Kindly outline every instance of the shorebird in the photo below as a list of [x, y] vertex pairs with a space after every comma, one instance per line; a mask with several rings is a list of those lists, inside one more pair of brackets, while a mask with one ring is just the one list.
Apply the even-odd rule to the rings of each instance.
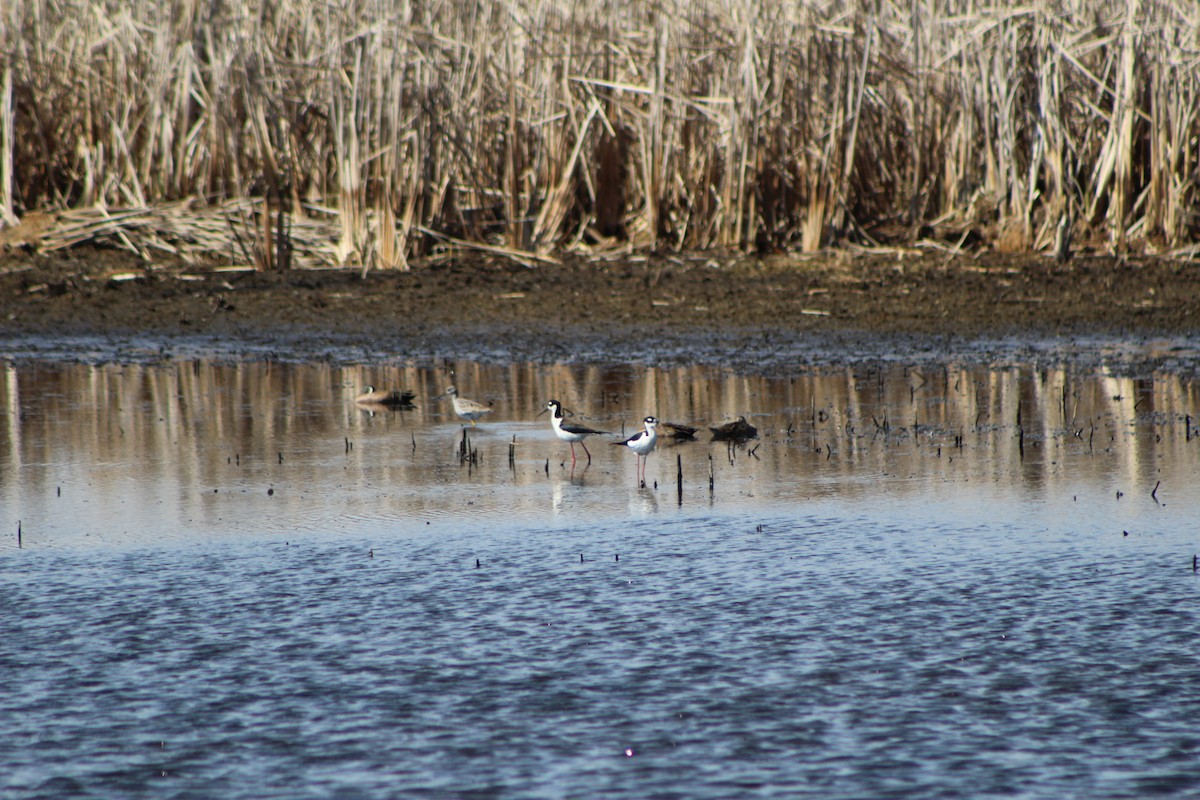
[[366, 385], [363, 392], [354, 398], [357, 404], [411, 407], [416, 393], [406, 390], [402, 391], [377, 389], [372, 385]]
[[570, 443], [572, 456], [572, 468], [576, 463], [576, 456], [573, 443], [579, 442], [587, 455], [587, 462], [590, 466], [591, 460], [590, 454], [583, 440], [588, 436], [597, 434], [604, 435], [608, 432], [597, 430], [580, 425], [565, 423], [561, 403], [557, 400], [552, 399], [547, 402], [546, 407], [537, 416], [550, 411], [552, 428], [559, 439]]
[[626, 446], [637, 454], [640, 468], [639, 476], [640, 484], [645, 486], [645, 460], [649, 453], [654, 450], [657, 442], [657, 435], [655, 429], [658, 423], [657, 419], [652, 416], [646, 416], [643, 421], [645, 429], [621, 442], [616, 442], [611, 444]]
[[475, 426], [477, 419], [493, 411], [491, 407], [466, 398], [460, 397], [455, 386], [449, 386], [442, 395], [434, 399], [440, 399], [447, 396], [451, 397], [454, 410], [459, 417], [470, 421], [471, 425]]

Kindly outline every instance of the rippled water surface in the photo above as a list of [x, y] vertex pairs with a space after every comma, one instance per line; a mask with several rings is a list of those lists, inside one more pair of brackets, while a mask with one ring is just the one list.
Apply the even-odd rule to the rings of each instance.
[[[1018, 364], [825, 367], [770, 378], [712, 369], [473, 364], [339, 366], [193, 361], [149, 365], [8, 364], [0, 378], [0, 797], [355, 797], [1188, 797], [1200, 793], [1200, 625], [1194, 555], [1200, 551], [1200, 445], [1195, 376], [1183, 373]], [[636, 484], [634, 454], [594, 436], [576, 466], [538, 411], [555, 396], [585, 425], [631, 434], [645, 414], [701, 428], [696, 441], [662, 447], [649, 458], [647, 487]], [[413, 410], [362, 409], [353, 399], [364, 383], [414, 390]], [[465, 427], [436, 396], [450, 383], [494, 409], [476, 428]], [[740, 446], [711, 441], [707, 428], [743, 414], [760, 435]]]

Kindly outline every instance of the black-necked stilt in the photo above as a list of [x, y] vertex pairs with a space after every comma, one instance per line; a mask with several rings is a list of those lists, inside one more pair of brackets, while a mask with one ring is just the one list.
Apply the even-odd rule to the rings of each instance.
[[740, 416], [737, 420], [725, 423], [717, 427], [710, 427], [713, 437], [713, 441], [731, 441], [740, 443], [757, 437], [757, 429], [747, 422], [744, 416]]
[[440, 399], [447, 396], [451, 397], [454, 410], [459, 417], [470, 421], [471, 425], [475, 426], [477, 419], [493, 411], [490, 407], [469, 399], [459, 396], [456, 387], [450, 385], [441, 396], [434, 399]]
[[570, 443], [572, 456], [572, 468], [576, 462], [576, 455], [574, 449], [574, 443], [579, 442], [587, 455], [587, 462], [590, 466], [591, 460], [590, 454], [583, 440], [590, 435], [605, 435], [607, 432], [597, 430], [584, 426], [564, 422], [561, 402], [552, 399], [547, 402], [546, 407], [538, 416], [547, 412], [551, 411], [551, 424], [556, 435], [559, 439]]
[[371, 385], [367, 385], [362, 393], [355, 397], [355, 402], [359, 404], [410, 407], [416, 394], [406, 390], [402, 391], [377, 389]]
[[638, 477], [641, 485], [645, 486], [645, 460], [649, 453], [655, 449], [658, 437], [655, 429], [658, 423], [657, 419], [652, 416], [646, 416], [643, 421], [645, 429], [623, 441], [611, 444], [626, 446], [637, 454], [640, 470]]

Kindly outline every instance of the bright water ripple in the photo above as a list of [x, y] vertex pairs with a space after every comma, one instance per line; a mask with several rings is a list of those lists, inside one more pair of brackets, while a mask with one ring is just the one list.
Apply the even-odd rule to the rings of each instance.
[[1178, 542], [1090, 536], [1056, 537], [1005, 522], [963, 525], [930, 516], [922, 526], [891, 524], [883, 517], [682, 515], [547, 529], [499, 526], [485, 537], [462, 524], [365, 538], [329, 536], [116, 549], [6, 550], [0, 573], [0, 670], [9, 689], [0, 696], [1, 742], [9, 768], [0, 778], [2, 797], [357, 798], [384, 797], [1081, 797], [1193, 796], [1200, 791], [1200, 661], [1197, 657], [1197, 578], [1179, 563]]

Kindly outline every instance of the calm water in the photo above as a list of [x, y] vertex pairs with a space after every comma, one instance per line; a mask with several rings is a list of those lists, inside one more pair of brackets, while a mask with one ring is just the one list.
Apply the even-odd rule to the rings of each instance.
[[[1020, 364], [814, 368], [779, 378], [736, 375], [719, 370], [450, 363], [396, 367], [191, 361], [161, 365], [22, 363], [0, 371], [0, 781], [0, 797], [820, 797], [1186, 797], [1200, 793], [1200, 582], [1191, 561], [1200, 548], [1200, 424], [1194, 375]], [[595, 436], [577, 467], [538, 411], [553, 396], [590, 426], [631, 433], [645, 414], [701, 427], [700, 441], [661, 448], [649, 458], [649, 487], [636, 485], [634, 455]], [[468, 435], [474, 461], [459, 458], [464, 428], [435, 396], [450, 382], [495, 411]], [[352, 400], [363, 384], [411, 388], [419, 397], [413, 411], [362, 411]], [[705, 426], [741, 415], [759, 428], [760, 438], [737, 448], [709, 441]]]

